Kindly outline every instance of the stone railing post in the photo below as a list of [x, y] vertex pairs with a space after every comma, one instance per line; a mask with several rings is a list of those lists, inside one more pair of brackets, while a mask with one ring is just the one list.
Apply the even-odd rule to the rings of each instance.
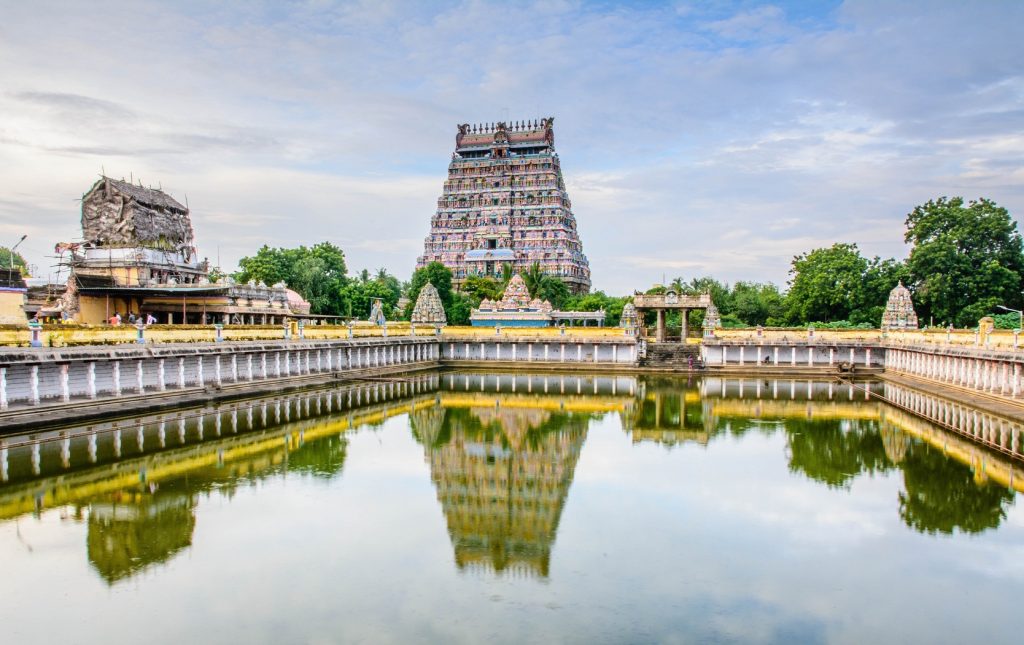
[[37, 320], [32, 320], [27, 323], [30, 331], [30, 347], [42, 347], [41, 333], [42, 329], [42, 323]]
[[214, 324], [215, 330], [215, 342], [219, 343], [223, 341], [223, 334], [222, 336], [223, 324]]

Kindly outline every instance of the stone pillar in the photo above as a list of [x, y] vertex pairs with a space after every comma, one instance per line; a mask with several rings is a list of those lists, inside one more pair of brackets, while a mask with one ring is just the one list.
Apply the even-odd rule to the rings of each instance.
[[834, 366], [834, 357], [835, 349], [830, 347], [829, 352], [829, 365], [830, 367]]
[[657, 321], [656, 332], [656, 342], [665, 342], [665, 310], [659, 308], [656, 312]]
[[203, 363], [203, 359], [200, 355], [197, 359], [197, 377], [196, 384], [200, 387], [204, 387]]
[[532, 362], [533, 358], [533, 343], [528, 343], [528, 355], [527, 360]]
[[185, 364], [185, 358], [181, 356], [178, 360], [178, 387], [182, 389], [186, 387]]
[[165, 359], [161, 358], [158, 361], [158, 370], [157, 374], [158, 382], [158, 390], [162, 392], [166, 390], [165, 367]]
[[777, 345], [775, 348], [774, 346], [774, 365], [777, 366], [779, 365], [779, 357], [780, 349]]
[[[86, 377], [87, 385], [87, 396], [91, 399], [96, 398], [96, 387], [95, 362], [87, 362], [87, 373]], [[33, 394], [31, 403], [38, 403], [38, 366], [32, 366], [31, 371], [31, 385]]]
[[0, 367], [0, 410], [5, 410], [9, 407], [7, 388], [7, 367]]
[[739, 365], [743, 367], [745, 360], [745, 347], [741, 345], [739, 348]]
[[792, 347], [791, 348], [791, 364], [794, 368], [797, 364], [796, 359], [796, 347], [794, 346]]
[[60, 379], [61, 395], [62, 401], [67, 402], [70, 400], [69, 380], [69, 364], [60, 364]]
[[112, 385], [113, 395], [118, 398], [122, 393], [121, 380], [121, 361], [113, 361], [111, 365], [112, 373]]
[[865, 365], [866, 367], [870, 367], [871, 363], [871, 350], [870, 348], [866, 348]]
[[688, 319], [689, 309], [681, 309], [681, 342], [685, 344], [688, 334]]

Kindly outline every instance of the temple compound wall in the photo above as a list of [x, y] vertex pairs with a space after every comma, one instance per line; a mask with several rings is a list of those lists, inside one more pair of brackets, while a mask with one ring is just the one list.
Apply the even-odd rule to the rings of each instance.
[[457, 288], [470, 276], [500, 277], [507, 267], [518, 274], [536, 262], [544, 273], [561, 279], [573, 293], [587, 293], [591, 284], [589, 263], [584, 253], [554, 145], [553, 117], [536, 121], [458, 126], [455, 149], [444, 186], [417, 268], [422, 268], [431, 262], [440, 262], [453, 271], [453, 283]]

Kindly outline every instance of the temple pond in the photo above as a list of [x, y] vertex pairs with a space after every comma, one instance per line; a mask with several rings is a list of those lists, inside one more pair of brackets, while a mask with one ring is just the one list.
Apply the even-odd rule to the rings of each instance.
[[599, 642], [930, 643], [1017, 642], [1024, 626], [1024, 521], [1021, 465], [881, 402], [882, 383], [654, 379], [628, 376], [514, 375], [444, 372], [298, 392], [137, 417], [38, 430], [32, 437], [6, 437], [0, 452], [0, 557], [4, 570], [0, 607], [6, 643], [244, 642]]

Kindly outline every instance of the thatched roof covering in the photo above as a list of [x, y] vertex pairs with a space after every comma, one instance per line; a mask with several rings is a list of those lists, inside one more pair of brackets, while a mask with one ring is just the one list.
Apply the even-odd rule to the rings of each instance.
[[190, 251], [194, 243], [194, 235], [188, 208], [159, 189], [149, 188], [102, 176], [82, 198], [82, 225], [83, 237], [87, 242], [101, 246], [122, 247], [136, 246], [172, 250]]
[[154, 208], [163, 208], [187, 213], [189, 209], [161, 190], [132, 184], [126, 181], [103, 177], [93, 187], [90, 192], [105, 181], [110, 188], [133, 199], [139, 203]]

